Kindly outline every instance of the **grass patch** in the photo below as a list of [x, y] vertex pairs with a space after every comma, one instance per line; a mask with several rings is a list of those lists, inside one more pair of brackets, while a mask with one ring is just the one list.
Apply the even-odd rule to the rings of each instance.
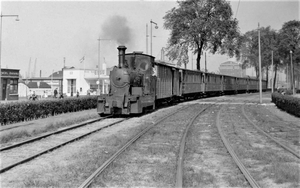
[[10, 130], [1, 134], [0, 140], [0, 144], [4, 144], [13, 141], [17, 141], [21, 139], [27, 139], [31, 137], [37, 136], [44, 133], [59, 130], [57, 129], [62, 128], [73, 124], [82, 122], [90, 119], [100, 117], [95, 113], [85, 113], [73, 115], [70, 112], [70, 116], [67, 118], [62, 118], [54, 120], [52, 118], [46, 119], [43, 120], [43, 123], [32, 128], [25, 128], [21, 127], [16, 129]]
[[248, 183], [245, 178], [243, 174], [241, 173], [240, 173], [233, 175], [227, 175], [229, 176], [225, 177], [225, 180], [229, 183], [229, 187], [248, 187]]
[[299, 165], [294, 165], [290, 163], [280, 163], [276, 162], [278, 163], [273, 163], [270, 167], [263, 169], [269, 172], [273, 175], [273, 179], [274, 178], [276, 183], [284, 183], [288, 182], [291, 183], [291, 182], [295, 183], [299, 183], [300, 179]]
[[[22, 180], [25, 187], [77, 187], [79, 182], [80, 183], [90, 175], [96, 168], [102, 164], [109, 155], [105, 153], [105, 148], [95, 147], [96, 143], [92, 143], [88, 148], [81, 149], [77, 152], [72, 155], [67, 156], [68, 159], [68, 163], [64, 163], [58, 162], [59, 163], [50, 162], [53, 164], [39, 171], [37, 170]], [[36, 175], [37, 173], [42, 175]]]
[[190, 167], [189, 166], [186, 170], [183, 180], [183, 185], [186, 187], [200, 187], [207, 186], [214, 187], [213, 185], [215, 184], [216, 180], [214, 176], [210, 173], [203, 171], [204, 170], [195, 171], [194, 168]]

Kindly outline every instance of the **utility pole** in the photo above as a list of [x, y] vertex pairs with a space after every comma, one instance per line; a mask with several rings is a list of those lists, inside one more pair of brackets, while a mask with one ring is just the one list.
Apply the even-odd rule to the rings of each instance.
[[157, 23], [156, 23], [151, 20], [150, 22], [151, 26], [151, 31], [150, 29], [151, 33], [151, 34], [150, 38], [151, 36], [150, 40], [151, 41], [150, 44], [151, 42], [150, 46], [151, 44], [150, 50], [150, 54], [152, 57], [152, 24], [155, 24], [155, 29], [158, 29]]
[[260, 37], [260, 27], [258, 22], [258, 38], [259, 42], [258, 40], [259, 44], [259, 95], [260, 103], [262, 103], [262, 82], [261, 67], [261, 52]]
[[207, 66], [206, 55], [206, 51], [205, 53], [205, 72], [207, 72]]
[[295, 95], [294, 80], [294, 73], [292, 59], [292, 53], [293, 53], [290, 49], [290, 53], [291, 65], [291, 88], [293, 92], [293, 95]]
[[272, 79], [271, 86], [271, 91], [273, 94], [274, 90], [274, 86], [273, 88], [274, 82], [274, 78], [273, 74], [274, 70], [272, 69], [274, 69], [273, 64], [273, 51], [271, 51], [271, 57], [272, 55], [271, 59], [272, 57], [272, 63], [271, 68], [272, 66], [271, 71], [271, 81]]
[[192, 71], [193, 69], [193, 52], [192, 54]]

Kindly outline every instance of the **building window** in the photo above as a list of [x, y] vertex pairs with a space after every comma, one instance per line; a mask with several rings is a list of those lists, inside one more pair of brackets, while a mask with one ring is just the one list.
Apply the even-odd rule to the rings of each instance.
[[18, 80], [16, 79], [10, 79], [9, 94], [17, 94], [18, 92]]
[[68, 84], [67, 82], [68, 89], [67, 90], [68, 93], [73, 93], [71, 92], [75, 93], [76, 91], [76, 79], [69, 79], [67, 80]]

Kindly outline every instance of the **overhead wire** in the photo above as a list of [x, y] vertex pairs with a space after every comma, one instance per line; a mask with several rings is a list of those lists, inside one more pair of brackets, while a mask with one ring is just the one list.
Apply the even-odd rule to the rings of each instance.
[[240, 0], [239, 0], [238, 5], [236, 12], [235, 19], [237, 16], [237, 15], [240, 3]]

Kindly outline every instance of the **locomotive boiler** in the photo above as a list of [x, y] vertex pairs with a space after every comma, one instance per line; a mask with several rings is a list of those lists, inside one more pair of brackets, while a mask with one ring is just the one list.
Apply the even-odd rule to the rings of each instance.
[[136, 52], [125, 54], [127, 48], [124, 46], [119, 46], [118, 49], [119, 55], [119, 59], [118, 66], [115, 66], [110, 73], [110, 86], [108, 94], [103, 94], [98, 97], [97, 107], [97, 111], [99, 115], [113, 114], [137, 114], [142, 113], [145, 108], [155, 108], [155, 89], [156, 77], [152, 75], [153, 73], [154, 57], [149, 55], [143, 54], [140, 52]]

